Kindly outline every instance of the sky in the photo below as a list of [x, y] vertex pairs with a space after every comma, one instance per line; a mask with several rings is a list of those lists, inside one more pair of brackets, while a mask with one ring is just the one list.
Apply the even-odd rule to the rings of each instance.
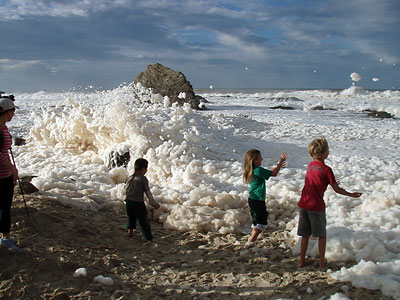
[[[195, 88], [264, 88], [349, 88], [352, 84], [369, 89], [400, 89], [400, 0], [394, 0], [245, 0], [79, 0], [0, 0], [0, 90], [7, 92], [66, 91], [79, 88], [110, 89], [129, 83], [150, 64], [159, 63], [172, 69], [181, 71]], [[360, 74], [361, 80], [354, 83], [349, 75], [354, 72]]]

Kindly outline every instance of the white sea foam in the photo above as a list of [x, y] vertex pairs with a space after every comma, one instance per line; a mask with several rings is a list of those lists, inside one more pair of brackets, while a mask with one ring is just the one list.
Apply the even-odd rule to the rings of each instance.
[[104, 275], [97, 275], [99, 276], [94, 277], [94, 281], [97, 282], [101, 283], [101, 284], [109, 286], [113, 286], [114, 282], [113, 282], [112, 278], [103, 276]]
[[[133, 163], [136, 158], [143, 157], [149, 160], [149, 179], [152, 191], [161, 208], [150, 212], [153, 218], [167, 227], [182, 231], [194, 230], [215, 231], [223, 233], [249, 231], [250, 217], [247, 206], [248, 188], [242, 181], [243, 154], [250, 148], [259, 148], [263, 154], [265, 167], [271, 167], [277, 162], [282, 151], [289, 153], [288, 166], [278, 176], [267, 181], [269, 221], [273, 228], [286, 231], [293, 239], [297, 239], [297, 204], [304, 182], [306, 166], [310, 160], [306, 145], [314, 138], [324, 136], [329, 141], [331, 153], [327, 160], [343, 187], [351, 191], [360, 191], [364, 194], [359, 200], [338, 195], [329, 187], [326, 193], [328, 229], [326, 257], [330, 260], [360, 262], [355, 267], [334, 273], [336, 279], [345, 281], [378, 280], [379, 284], [372, 286], [394, 296], [393, 283], [380, 278], [372, 269], [383, 264], [388, 277], [400, 282], [400, 275], [395, 267], [400, 259], [400, 164], [398, 160], [400, 101], [399, 91], [370, 92], [352, 87], [344, 91], [262, 91], [250, 93], [220, 92], [216, 90], [202, 94], [209, 102], [207, 111], [194, 111], [188, 106], [171, 106], [167, 98], [152, 94], [140, 87], [125, 86], [111, 91], [87, 93], [51, 93], [16, 94], [19, 109], [10, 127], [11, 133], [29, 138], [26, 145], [13, 148], [21, 175], [35, 175], [33, 182], [46, 197], [83, 209], [97, 210], [103, 207], [123, 209], [124, 181], [133, 171]], [[122, 153], [130, 151], [131, 161], [126, 168], [107, 169], [110, 152]], [[381, 120], [368, 118], [362, 110], [385, 110], [398, 118]], [[317, 255], [316, 242], [311, 240], [308, 255]], [[278, 106], [295, 108], [291, 110], [269, 109]], [[132, 97], [135, 92], [142, 101], [137, 101]], [[298, 242], [293, 249], [294, 254], [298, 253]]]
[[385, 295], [393, 297], [396, 299], [400, 299], [400, 284], [399, 280], [400, 272], [400, 260], [393, 261], [391, 262], [377, 263], [370, 261], [361, 260], [358, 265], [348, 269], [343, 267], [340, 271], [333, 273], [331, 276], [336, 279], [343, 281], [351, 281], [354, 287], [361, 287], [369, 289], [380, 289]]
[[85, 277], [87, 276], [87, 272], [86, 268], [79, 268], [74, 272], [73, 277]]
[[360, 74], [354, 72], [350, 74], [351, 79], [356, 82], [361, 80], [361, 78]]
[[335, 294], [331, 296], [328, 300], [350, 300], [350, 298], [349, 298], [345, 295], [341, 293], [335, 293]]

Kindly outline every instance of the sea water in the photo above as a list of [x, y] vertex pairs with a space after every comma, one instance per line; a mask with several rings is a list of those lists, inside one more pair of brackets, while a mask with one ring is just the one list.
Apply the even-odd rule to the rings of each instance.
[[[307, 149], [308, 143], [315, 138], [326, 137], [330, 147], [330, 154], [326, 162], [333, 170], [342, 187], [349, 191], [363, 192], [362, 198], [356, 199], [336, 194], [329, 186], [325, 194], [327, 218], [327, 259], [333, 261], [357, 261], [353, 268], [344, 268], [330, 275], [338, 280], [351, 281], [352, 285], [381, 290], [387, 295], [400, 299], [400, 164], [399, 159], [400, 91], [369, 91], [353, 86], [345, 90], [197, 90], [208, 102], [204, 111], [194, 111], [187, 105], [182, 107], [171, 105], [169, 99], [154, 94], [141, 87], [129, 85], [120, 87], [110, 91], [15, 94], [19, 108], [9, 127], [12, 134], [27, 139], [26, 145], [13, 148], [20, 175], [34, 175], [33, 182], [46, 197], [83, 210], [98, 210], [102, 208], [123, 209], [124, 183], [133, 170], [134, 160], [142, 156], [149, 161], [148, 177], [153, 195], [162, 207], [158, 210], [150, 210], [152, 218], [169, 228], [184, 232], [190, 230], [213, 231], [223, 233], [246, 233], [250, 231], [250, 216], [247, 203], [248, 187], [242, 180], [244, 153], [251, 148], [260, 149], [264, 158], [263, 167], [272, 168], [278, 161], [283, 150], [289, 155], [287, 168], [281, 170], [278, 176], [267, 181], [267, 203], [270, 227], [287, 232], [290, 239], [297, 241], [298, 202], [304, 182], [307, 164], [311, 161]], [[107, 167], [110, 154], [130, 152], [131, 160], [128, 166], [111, 169]], [[395, 117], [387, 119], [368, 118], [366, 110], [386, 111]], [[316, 241], [310, 241], [308, 255], [318, 255]], [[299, 254], [299, 242], [293, 248], [293, 255]], [[133, 94], [139, 95], [139, 100], [134, 98]]]

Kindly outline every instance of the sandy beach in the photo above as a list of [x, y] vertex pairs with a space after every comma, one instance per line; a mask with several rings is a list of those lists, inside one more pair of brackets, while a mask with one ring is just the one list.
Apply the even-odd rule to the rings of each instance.
[[[12, 211], [13, 237], [21, 249], [18, 253], [0, 246], [1, 275], [0, 298], [5, 299], [270, 299], [329, 299], [332, 295], [341, 292], [351, 299], [392, 299], [381, 294], [382, 292], [353, 287], [348, 283], [338, 282], [331, 278], [328, 273], [319, 271], [317, 259], [310, 259], [308, 265], [300, 270], [297, 267], [298, 257], [293, 256], [291, 250], [293, 241], [286, 238], [285, 232], [268, 230], [263, 234], [254, 248], [246, 249], [244, 245], [248, 236], [237, 234], [223, 235], [211, 232], [180, 232], [164, 229], [161, 224], [151, 223], [155, 239], [154, 243], [142, 242], [140, 233], [136, 232], [133, 238], [128, 238], [125, 226], [125, 210], [118, 211], [102, 210], [98, 212], [83, 211], [62, 205], [41, 195], [25, 195], [30, 215], [28, 219], [21, 195], [16, 195]], [[107, 285], [93, 280], [98, 275], [111, 278], [114, 285]], [[80, 268], [86, 268], [87, 276], [73, 277], [74, 272]], [[345, 263], [329, 263], [329, 267], [334, 271], [339, 270]]]

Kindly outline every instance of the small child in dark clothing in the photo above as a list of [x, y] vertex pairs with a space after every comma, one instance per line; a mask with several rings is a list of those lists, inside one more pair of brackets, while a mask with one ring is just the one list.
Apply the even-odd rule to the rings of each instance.
[[136, 221], [138, 220], [143, 235], [143, 239], [149, 241], [153, 240], [151, 229], [147, 216], [147, 212], [144, 200], [144, 195], [145, 193], [151, 205], [157, 210], [160, 206], [155, 200], [150, 190], [147, 178], [144, 175], [146, 174], [148, 166], [148, 160], [140, 158], [135, 161], [135, 173], [129, 177], [126, 184], [126, 200], [125, 198], [128, 221], [127, 227], [129, 236], [133, 236], [133, 230], [136, 229]]

